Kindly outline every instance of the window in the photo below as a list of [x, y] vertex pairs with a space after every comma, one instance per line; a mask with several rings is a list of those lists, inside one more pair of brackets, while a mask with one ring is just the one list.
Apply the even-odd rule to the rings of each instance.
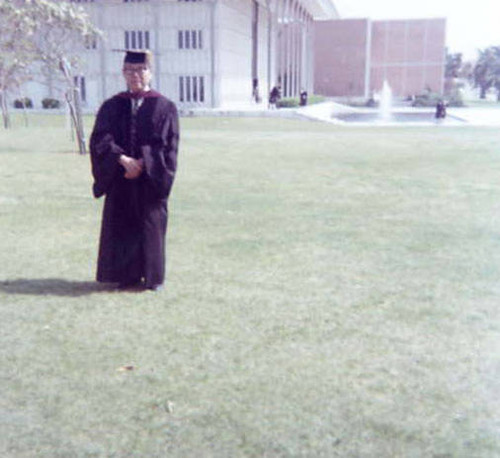
[[146, 2], [150, 0], [123, 0], [123, 2], [127, 3], [142, 2]]
[[199, 2], [203, 0], [201, 0], [178, 0], [178, 2]]
[[197, 102], [201, 103], [205, 102], [205, 93], [204, 76], [179, 76], [179, 102]]
[[79, 91], [80, 95], [80, 99], [82, 102], [86, 102], [86, 84], [85, 77], [80, 75], [81, 76], [74, 76], [74, 85]]
[[86, 35], [84, 44], [86, 49], [96, 49], [97, 47], [97, 38], [94, 34], [94, 36], [87, 36]]
[[179, 98], [180, 102], [184, 102], [184, 77], [180, 76], [182, 77], [179, 77]]
[[134, 30], [132, 31], [125, 31], [124, 40], [125, 38], [125, 49], [150, 49], [150, 31], [138, 31]]
[[179, 30], [178, 33], [178, 49], [202, 49], [203, 45], [203, 37], [202, 30]]
[[71, 3], [92, 3], [95, 1], [93, 0], [70, 0]]
[[190, 102], [191, 100], [191, 78], [192, 77], [188, 76], [186, 78], [186, 101]]
[[198, 48], [201, 49], [203, 48], [202, 31], [203, 30], [198, 30]]

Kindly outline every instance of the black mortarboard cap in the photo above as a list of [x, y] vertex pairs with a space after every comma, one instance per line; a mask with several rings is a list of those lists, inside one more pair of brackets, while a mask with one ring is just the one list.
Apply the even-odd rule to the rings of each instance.
[[127, 50], [124, 59], [124, 63], [134, 63], [132, 64], [144, 63], [151, 67], [152, 63], [152, 53], [148, 50]]

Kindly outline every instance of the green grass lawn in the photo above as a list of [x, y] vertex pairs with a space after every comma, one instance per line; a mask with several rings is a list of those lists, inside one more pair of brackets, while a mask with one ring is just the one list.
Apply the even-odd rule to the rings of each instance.
[[350, 128], [278, 119], [183, 119], [179, 171], [170, 204], [168, 287], [161, 293], [118, 292], [93, 282], [102, 203], [92, 198], [88, 157], [78, 156], [60, 117], [33, 116], [29, 130], [16, 118], [12, 131], [0, 131], [0, 292], [1, 348], [0, 456], [5, 457], [431, 457], [500, 457], [500, 130], [476, 127]]
[[475, 100], [467, 100], [465, 101], [465, 105], [466, 107], [477, 108], [493, 108], [500, 109], [500, 102], [495, 100], [485, 100], [477, 99]]

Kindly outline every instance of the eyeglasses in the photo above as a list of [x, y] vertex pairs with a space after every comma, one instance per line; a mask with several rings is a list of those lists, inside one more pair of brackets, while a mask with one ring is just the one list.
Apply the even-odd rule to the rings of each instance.
[[124, 68], [123, 71], [126, 75], [141, 74], [145, 74], [150, 69], [147, 67], [141, 67], [139, 68], [133, 68], [135, 69], [129, 68]]

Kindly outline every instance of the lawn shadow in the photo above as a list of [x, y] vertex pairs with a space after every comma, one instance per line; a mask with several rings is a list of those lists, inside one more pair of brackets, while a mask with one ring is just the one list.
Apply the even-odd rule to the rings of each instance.
[[20, 279], [0, 281], [0, 291], [10, 294], [45, 295], [66, 296], [76, 297], [98, 293], [111, 291], [116, 288], [113, 285], [87, 281], [73, 281], [57, 278], [45, 278], [43, 279]]

